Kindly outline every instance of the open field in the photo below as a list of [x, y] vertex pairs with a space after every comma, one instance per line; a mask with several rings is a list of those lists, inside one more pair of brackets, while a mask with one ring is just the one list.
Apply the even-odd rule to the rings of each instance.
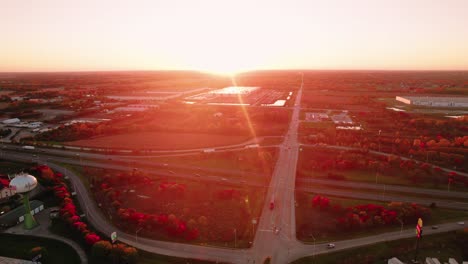
[[[134, 232], [138, 227], [134, 221], [137, 217], [142, 217], [142, 226], [145, 230], [141, 232], [141, 236], [159, 240], [173, 241], [185, 243], [203, 244], [227, 247], [236, 247], [244, 248], [250, 246], [255, 228], [251, 223], [252, 219], [259, 219], [267, 189], [262, 187], [240, 186], [230, 184], [228, 180], [213, 182], [204, 182], [201, 177], [193, 180], [177, 179], [146, 174], [137, 171], [131, 174], [90, 168], [84, 171], [84, 175], [88, 177], [88, 181], [99, 188], [92, 188], [97, 203], [102, 205], [102, 209], [106, 215], [111, 215], [113, 224], [130, 233]], [[177, 223], [176, 226], [183, 225], [192, 233], [185, 235], [172, 230], [172, 223]]]
[[69, 145], [86, 147], [103, 148], [127, 149], [142, 150], [151, 149], [168, 150], [185, 149], [211, 147], [243, 143], [251, 138], [244, 136], [230, 136], [205, 134], [183, 133], [146, 132], [140, 132], [142, 133], [137, 133], [109, 136], [105, 136], [84, 140], [80, 140], [68, 143]]

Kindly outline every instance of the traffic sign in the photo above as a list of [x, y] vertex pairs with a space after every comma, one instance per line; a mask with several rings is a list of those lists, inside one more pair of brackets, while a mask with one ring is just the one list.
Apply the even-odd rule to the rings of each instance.
[[417, 237], [417, 238], [421, 238], [422, 234], [422, 230], [423, 222], [421, 218], [420, 219], [419, 217], [418, 222], [416, 226], [416, 231], [415, 229]]
[[115, 242], [117, 239], [117, 233], [116, 232], [112, 232], [111, 235], [111, 239], [112, 243], [116, 243]]

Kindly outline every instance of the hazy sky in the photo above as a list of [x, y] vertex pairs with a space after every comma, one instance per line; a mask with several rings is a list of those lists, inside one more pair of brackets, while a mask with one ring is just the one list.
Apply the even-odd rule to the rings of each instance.
[[216, 0], [131, 0], [0, 0], [0, 71], [34, 71], [188, 69], [224, 72], [254, 69], [287, 69], [291, 68], [330, 69], [468, 69], [468, 0], [322, 0], [292, 0], [276, 1], [234, 0], [230, 1]]

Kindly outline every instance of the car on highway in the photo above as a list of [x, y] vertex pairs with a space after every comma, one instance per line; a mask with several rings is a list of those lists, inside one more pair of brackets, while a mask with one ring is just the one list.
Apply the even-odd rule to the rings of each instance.
[[246, 180], [242, 180], [239, 182], [245, 184], [246, 182]]
[[169, 173], [174, 174], [176, 173], [173, 171], [168, 171]]
[[227, 181], [227, 179], [225, 178], [220, 179], [223, 181]]
[[330, 249], [335, 248], [335, 244], [334, 243], [330, 243], [326, 245], [327, 249]]
[[193, 175], [197, 176], [195, 177], [201, 177], [201, 175], [197, 173]]
[[458, 225], [464, 225], [464, 222], [457, 222]]
[[436, 225], [435, 225], [430, 228], [434, 229], [436, 229], [440, 228]]
[[280, 231], [280, 228], [276, 227], [275, 226], [274, 231], [275, 235], [278, 235]]

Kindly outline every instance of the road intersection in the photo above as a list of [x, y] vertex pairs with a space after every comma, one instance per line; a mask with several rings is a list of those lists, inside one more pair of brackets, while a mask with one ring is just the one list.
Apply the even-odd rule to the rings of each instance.
[[[78, 176], [64, 167], [52, 162], [47, 163], [53, 169], [63, 173], [69, 177], [75, 189], [81, 207], [85, 209], [87, 219], [96, 229], [105, 234], [109, 234], [114, 231], [118, 232], [119, 240], [143, 250], [159, 254], [188, 258], [209, 260], [217, 262], [239, 263], [263, 263], [266, 259], [270, 259], [270, 263], [277, 264], [289, 263], [299, 258], [312, 255], [372, 244], [379, 242], [405, 238], [415, 235], [413, 230], [404, 230], [342, 241], [335, 242], [336, 249], [327, 249], [324, 243], [310, 245], [298, 241], [296, 237], [295, 204], [295, 193], [296, 169], [300, 145], [298, 141], [298, 132], [302, 87], [302, 83], [295, 99], [291, 121], [286, 135], [283, 142], [279, 146], [279, 155], [268, 189], [252, 247], [248, 249], [232, 249], [203, 246], [160, 241], [143, 238], [136, 239], [134, 235], [122, 232], [112, 225], [104, 214], [94, 202], [90, 194]], [[31, 161], [30, 153], [6, 152], [5, 158], [17, 160]], [[439, 226], [438, 230], [428, 230], [429, 233], [445, 232], [461, 228], [455, 223], [448, 223]], [[87, 166], [103, 166], [102, 162], [85, 160]], [[76, 156], [68, 156], [63, 160], [53, 159], [56, 161], [68, 163], [72, 160], [76, 160]], [[116, 165], [109, 164], [110, 168], [116, 168]], [[129, 166], [120, 166], [124, 169]]]

